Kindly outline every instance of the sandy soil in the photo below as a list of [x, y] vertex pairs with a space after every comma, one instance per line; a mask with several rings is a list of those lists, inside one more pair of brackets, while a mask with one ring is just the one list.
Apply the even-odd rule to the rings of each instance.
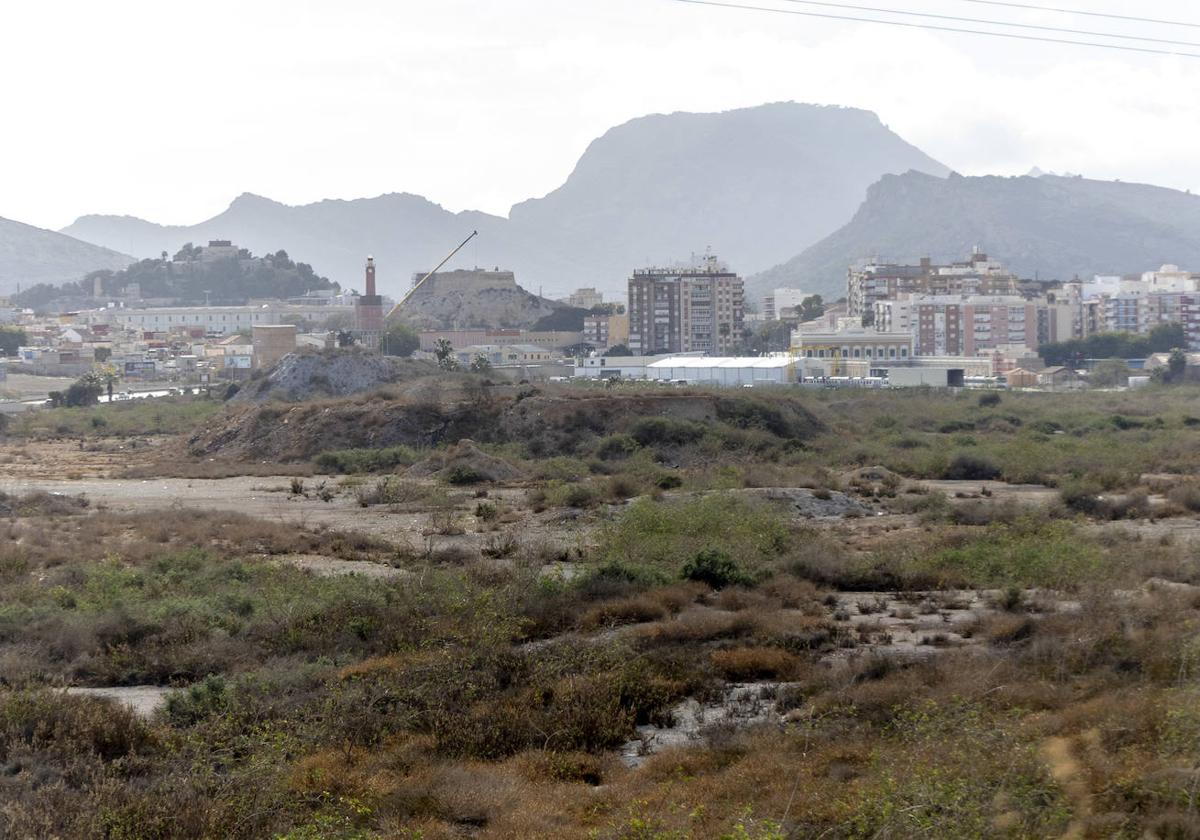
[[130, 687], [110, 687], [94, 688], [72, 687], [64, 689], [65, 693], [75, 695], [101, 698], [127, 706], [137, 715], [144, 718], [152, 717], [157, 710], [165, 706], [167, 696], [173, 689], [165, 687], [151, 686], [134, 686]]
[[998, 503], [1009, 501], [1032, 505], [1043, 505], [1048, 504], [1058, 497], [1058, 491], [1054, 488], [1038, 485], [1025, 485], [1009, 484], [999, 481], [926, 480], [918, 483], [934, 491], [941, 492], [953, 499], [981, 499], [986, 498]]
[[408, 576], [407, 571], [369, 561], [354, 561], [327, 557], [322, 555], [292, 554], [262, 559], [310, 571], [316, 575], [324, 577], [347, 575], [358, 575], [378, 579], [392, 579]]
[[0, 382], [0, 399], [26, 400], [41, 397], [46, 397], [50, 391], [63, 390], [76, 380], [66, 377], [37, 376], [19, 373], [9, 373], [6, 379]]
[[0, 480], [74, 480], [118, 475], [131, 468], [149, 463], [158, 448], [169, 438], [163, 437], [132, 438], [91, 440], [87, 441], [68, 440], [16, 442], [0, 445]]
[[306, 479], [306, 487], [313, 489], [323, 480], [339, 493], [327, 503], [310, 492], [308, 497], [290, 494], [291, 477], [240, 477], [216, 479], [125, 479], [83, 475], [71, 480], [46, 478], [42, 469], [27, 471], [0, 471], [0, 491], [16, 495], [36, 491], [86, 497], [96, 508], [119, 512], [186, 509], [226, 511], [306, 527], [359, 532], [386, 539], [399, 547], [432, 554], [461, 550], [477, 556], [482, 548], [511, 536], [525, 549], [536, 549], [549, 558], [572, 556], [587, 541], [600, 513], [574, 513], [565, 516], [561, 510], [537, 515], [523, 508], [524, 490], [508, 488], [489, 489], [489, 499], [513, 507], [507, 521], [492, 527], [473, 515], [479, 501], [471, 490], [450, 494], [456, 506], [447, 529], [429, 511], [384, 506], [360, 507], [350, 489], [338, 489], [336, 479]]

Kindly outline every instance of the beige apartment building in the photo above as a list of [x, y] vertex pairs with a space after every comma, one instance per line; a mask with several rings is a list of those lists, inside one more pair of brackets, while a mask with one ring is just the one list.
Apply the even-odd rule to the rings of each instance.
[[635, 271], [628, 284], [629, 348], [634, 355], [698, 352], [727, 356], [741, 341], [744, 324], [744, 290], [742, 278], [722, 267], [715, 257], [707, 257], [700, 267], [680, 270], [652, 268]]

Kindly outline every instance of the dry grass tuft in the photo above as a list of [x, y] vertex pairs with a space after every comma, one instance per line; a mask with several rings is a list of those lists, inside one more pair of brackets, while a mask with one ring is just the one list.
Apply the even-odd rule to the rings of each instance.
[[761, 647], [740, 647], [714, 652], [711, 657], [712, 664], [728, 681], [745, 682], [763, 680], [787, 680], [795, 677], [801, 666], [801, 660], [794, 655], [777, 648]]

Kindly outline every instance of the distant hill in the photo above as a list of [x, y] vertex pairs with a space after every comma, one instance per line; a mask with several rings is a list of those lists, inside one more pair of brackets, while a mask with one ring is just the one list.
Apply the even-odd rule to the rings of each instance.
[[976, 245], [1024, 276], [1068, 280], [1075, 275], [1138, 273], [1172, 263], [1200, 269], [1200, 197], [1162, 187], [1054, 176], [935, 178], [911, 171], [903, 175], [888, 175], [871, 187], [866, 200], [847, 225], [790, 260], [748, 280], [748, 297], [758, 298], [769, 288], [793, 286], [814, 290], [829, 299], [844, 296], [847, 267], [865, 257], [911, 262], [924, 255], [939, 261], [965, 258]]
[[551, 318], [561, 311], [577, 311], [558, 303], [537, 296], [519, 287], [512, 272], [458, 270], [435, 274], [421, 286], [396, 314], [397, 320], [421, 330], [479, 328], [529, 329]]
[[[135, 287], [139, 298], [179, 304], [210, 303], [214, 305], [242, 304], [250, 299], [299, 297], [308, 291], [332, 289], [334, 284], [303, 262], [296, 262], [283, 250], [257, 258], [246, 249], [239, 254], [216, 259], [206, 258], [203, 247], [186, 244], [173, 258], [141, 260], [120, 271], [101, 270], [89, 273], [82, 280], [59, 285], [39, 284], [24, 289], [12, 298], [18, 305], [35, 308], [67, 308], [94, 305], [116, 297], [127, 297]], [[99, 281], [101, 297], [93, 299], [95, 281]]]
[[18, 287], [27, 288], [38, 283], [59, 283], [79, 279], [91, 271], [101, 269], [120, 269], [134, 262], [133, 258], [109, 249], [59, 233], [0, 218], [0, 294], [11, 294]]
[[870, 184], [883, 174], [918, 169], [938, 176], [949, 170], [887, 129], [873, 113], [855, 109], [785, 103], [714, 114], [678, 113], [640, 118], [613, 129], [591, 144], [564, 185], [546, 197], [513, 206], [509, 217], [520, 229], [538, 232], [568, 252], [578, 254], [585, 267], [597, 266], [605, 278], [618, 277], [623, 284], [631, 268], [683, 259], [710, 246], [735, 270], [747, 275], [795, 254], [797, 243], [812, 243], [838, 228], [861, 203]]
[[362, 264], [369, 253], [377, 258], [381, 290], [397, 296], [409, 287], [412, 274], [431, 268], [473, 229], [481, 235], [449, 268], [480, 264], [512, 270], [525, 288], [564, 292], [585, 285], [623, 294], [630, 271], [647, 264], [684, 260], [710, 246], [737, 271], [747, 274], [768, 268], [832, 232], [849, 218], [879, 176], [915, 169], [941, 176], [949, 171], [885, 127], [874, 114], [856, 109], [784, 103], [713, 114], [680, 113], [639, 118], [613, 129], [592, 143], [565, 184], [547, 196], [514, 205], [509, 219], [477, 212], [452, 213], [420, 196], [399, 194], [294, 207], [246, 194], [215, 218], [187, 228], [162, 226], [129, 217], [84, 216], [63, 232], [149, 258], [184, 243], [226, 238], [257, 252], [281, 247], [307, 256], [315, 267], [346, 288], [361, 288]]
[[164, 251], [174, 253], [185, 241], [200, 244], [216, 239], [232, 240], [237, 245], [259, 253], [283, 248], [292, 253], [303, 253], [315, 267], [348, 289], [363, 290], [363, 269], [367, 255], [375, 255], [381, 292], [395, 295], [409, 288], [413, 272], [431, 269], [474, 228], [495, 242], [494, 230], [506, 220], [480, 213], [453, 214], [417, 195], [395, 194], [351, 201], [329, 200], [294, 208], [259, 196], [243, 193], [220, 215], [194, 226], [161, 226], [130, 217], [84, 216], [63, 231], [93, 242], [121, 242], [141, 257], [157, 257]]

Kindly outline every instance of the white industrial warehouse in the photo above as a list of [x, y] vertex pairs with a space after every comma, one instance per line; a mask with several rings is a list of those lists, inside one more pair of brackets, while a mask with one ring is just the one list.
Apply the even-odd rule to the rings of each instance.
[[576, 368], [575, 375], [580, 377], [599, 378], [615, 377], [713, 385], [726, 387], [793, 384], [799, 381], [801, 360], [785, 355], [754, 357], [718, 357], [695, 354], [685, 354], [662, 357], [594, 357], [583, 359]]
[[903, 363], [868, 372], [864, 365], [861, 376], [829, 375], [826, 360], [807, 359], [787, 354], [753, 357], [716, 357], [696, 353], [665, 356], [587, 357], [579, 360], [575, 368], [575, 377], [599, 379], [613, 378], [732, 387], [793, 385], [807, 381], [833, 385], [912, 387], [963, 387], [964, 369], [941, 367], [939, 359], [930, 359], [934, 364], [922, 364], [920, 359], [908, 359]]
[[647, 378], [657, 380], [684, 382], [691, 384], [708, 384], [726, 387], [793, 384], [798, 381], [798, 361], [786, 356], [765, 356], [761, 357], [670, 357], [647, 365]]

